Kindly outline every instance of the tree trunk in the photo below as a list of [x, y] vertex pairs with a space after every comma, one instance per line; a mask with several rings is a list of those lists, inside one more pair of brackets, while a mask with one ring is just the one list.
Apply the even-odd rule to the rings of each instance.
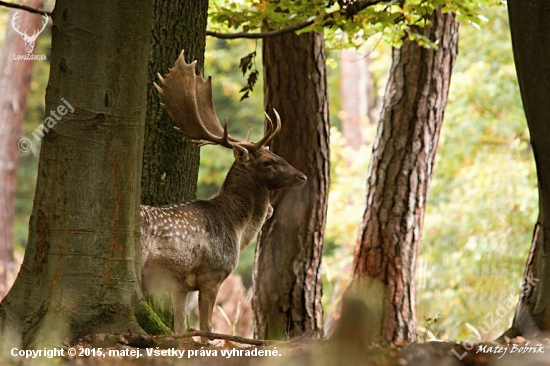
[[[0, 237], [0, 299], [2, 299], [9, 289], [8, 280], [8, 273], [10, 265], [13, 261], [13, 232], [15, 208], [16, 177], [19, 154], [20, 150], [27, 151], [31, 146], [29, 141], [23, 140], [19, 143], [26, 112], [27, 101], [33, 65], [33, 60], [15, 60], [14, 55], [22, 55], [27, 54], [24, 41], [11, 25], [7, 25], [0, 63], [0, 180], [1, 184], [0, 189]], [[8, 20], [12, 19], [17, 11], [19, 29], [37, 30], [41, 28], [43, 17], [39, 15], [13, 9], [8, 12]], [[42, 8], [44, 0], [28, 0], [25, 5], [37, 8]], [[30, 54], [34, 54], [34, 49]]]
[[541, 227], [540, 214], [533, 232], [533, 238], [527, 260], [519, 300], [515, 312], [512, 326], [503, 333], [498, 339], [502, 339], [506, 337], [510, 338], [514, 338], [518, 336], [532, 337], [536, 337], [540, 335], [541, 328], [536, 322], [532, 314], [537, 301], [534, 297], [535, 293], [534, 288], [540, 280], [540, 249], [543, 244], [543, 237]]
[[[158, 81], [157, 72], [164, 76], [174, 64], [181, 51], [185, 50], [186, 62], [198, 61], [197, 70], [202, 70], [204, 66], [208, 1], [193, 1], [179, 0], [173, 1], [155, 0], [154, 11], [154, 21], [151, 31], [151, 50], [148, 69], [147, 116], [145, 128], [141, 194], [141, 200], [144, 205], [160, 206], [183, 201], [195, 198], [200, 156], [197, 145], [183, 140], [182, 135], [174, 130], [174, 123], [161, 105], [160, 96], [153, 83]], [[146, 293], [146, 300], [160, 317], [162, 322], [169, 326], [174, 322], [170, 294], [160, 294]], [[155, 334], [164, 333], [168, 331], [150, 311], [146, 311], [143, 317], [138, 317], [139, 322], [148, 333]]]
[[189, 200], [195, 197], [199, 163], [199, 148], [194, 144], [183, 140], [182, 136], [174, 130], [174, 123], [161, 105], [158, 91], [154, 88], [153, 81], [158, 82], [157, 72], [164, 76], [174, 64], [181, 51], [185, 49], [185, 57], [187, 62], [198, 60], [197, 70], [203, 70], [205, 48], [208, 1], [193, 1], [179, 0], [175, 1], [155, 0], [154, 21], [152, 32], [152, 39], [148, 73], [149, 81], [147, 94], [148, 98], [147, 121], [145, 128], [141, 194], [143, 204], [158, 206]]
[[367, 202], [355, 252], [353, 285], [371, 284], [359, 291], [371, 292], [374, 288], [383, 288], [376, 296], [377, 303], [372, 310], [379, 309], [377, 326], [371, 330], [376, 336], [388, 341], [412, 339], [416, 326], [415, 313], [415, 271], [429, 184], [433, 171], [435, 156], [447, 98], [452, 70], [457, 53], [458, 25], [453, 14], [443, 14], [438, 9], [430, 17], [431, 24], [420, 30], [427, 37], [438, 44], [438, 50], [420, 47], [415, 42], [405, 41], [401, 48], [392, 50], [392, 63], [381, 116], [374, 145], [367, 184]]
[[58, 0], [53, 15], [51, 70], [46, 96], [46, 109], [48, 116], [40, 154], [37, 184], [24, 261], [14, 286], [0, 305], [0, 328], [8, 341], [31, 347], [58, 345], [65, 339], [72, 339], [90, 333], [115, 332], [143, 332], [135, 321], [134, 312], [142, 302], [140, 283], [139, 206], [140, 169], [143, 149], [143, 134], [146, 105], [147, 71], [153, 3], [149, 1], [122, 5], [111, 1], [81, 2]]
[[550, 24], [550, 9], [548, 3], [534, 0], [521, 1], [509, 0], [508, 7], [514, 57], [520, 90], [528, 125], [537, 171], [539, 194], [539, 217], [535, 227], [532, 245], [526, 267], [522, 292], [511, 329], [506, 333], [510, 336], [524, 335], [531, 336], [550, 329], [550, 255], [550, 188], [550, 110], [546, 107], [550, 102], [550, 39], [548, 35]]
[[304, 187], [273, 193], [271, 202], [274, 208], [273, 217], [264, 225], [258, 240], [254, 272], [254, 293], [253, 304], [255, 316], [255, 337], [267, 339], [283, 339], [308, 334], [319, 337], [322, 333], [321, 278], [321, 257], [326, 216], [329, 179], [329, 129], [325, 58], [323, 35], [318, 33], [305, 33], [301, 35], [290, 34], [264, 40], [263, 49], [265, 108], [271, 115], [273, 107], [280, 113], [282, 120], [282, 129], [270, 148], [307, 176], [309, 180]]
[[[340, 87], [342, 103], [342, 132], [346, 142], [346, 145], [357, 151], [364, 144], [363, 131], [367, 123], [367, 112], [369, 106], [367, 96], [369, 78], [367, 64], [364, 56], [354, 49], [345, 49], [341, 51], [340, 62], [341, 77], [340, 79], [341, 83]], [[354, 157], [349, 157], [350, 162]]]

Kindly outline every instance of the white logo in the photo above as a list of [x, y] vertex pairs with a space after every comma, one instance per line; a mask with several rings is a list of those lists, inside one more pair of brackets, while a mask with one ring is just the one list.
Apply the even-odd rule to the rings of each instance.
[[19, 16], [19, 11], [16, 11], [12, 19], [11, 25], [16, 32], [19, 33], [25, 42], [25, 49], [28, 54], [32, 53], [34, 49], [36, 40], [40, 34], [45, 28], [48, 22], [49, 17], [44, 13], [45, 20], [41, 29], [39, 30], [34, 30], [33, 34], [30, 37], [27, 33], [27, 29], [23, 32], [19, 31], [19, 26], [16, 24]]

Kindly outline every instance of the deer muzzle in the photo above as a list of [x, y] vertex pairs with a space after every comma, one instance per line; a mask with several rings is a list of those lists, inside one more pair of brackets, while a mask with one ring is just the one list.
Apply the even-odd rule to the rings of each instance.
[[299, 172], [298, 171], [294, 178], [297, 183], [296, 182], [296, 187], [300, 187], [304, 185], [307, 181], [307, 177], [303, 173]]

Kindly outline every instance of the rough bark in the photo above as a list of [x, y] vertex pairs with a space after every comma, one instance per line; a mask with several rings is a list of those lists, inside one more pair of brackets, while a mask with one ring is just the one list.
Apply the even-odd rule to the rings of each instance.
[[307, 334], [318, 337], [322, 332], [321, 282], [321, 257], [326, 214], [329, 179], [329, 130], [324, 41], [321, 33], [307, 33], [300, 35], [290, 34], [264, 40], [263, 47], [265, 109], [271, 114], [274, 107], [280, 114], [283, 122], [281, 132], [269, 147], [308, 177], [305, 187], [276, 192], [272, 196], [273, 216], [264, 226], [258, 240], [254, 273], [254, 292], [253, 305], [255, 316], [255, 336], [264, 339], [285, 339]]
[[146, 103], [147, 62], [149, 53], [152, 1], [121, 5], [112, 1], [78, 2], [58, 0], [53, 13], [52, 44], [50, 77], [46, 93], [46, 110], [54, 122], [42, 140], [34, 204], [29, 226], [29, 236], [23, 264], [13, 287], [0, 305], [0, 327], [5, 341], [29, 347], [60, 345], [63, 339], [72, 339], [88, 333], [103, 332], [143, 332], [133, 317], [142, 300], [140, 287], [139, 204], [139, 188]]
[[[174, 123], [161, 105], [161, 100], [153, 82], [158, 82], [157, 72], [164, 76], [174, 64], [181, 51], [185, 50], [186, 62], [198, 61], [196, 70], [202, 70], [204, 66], [208, 1], [193, 1], [179, 0], [175, 1], [155, 0], [153, 22], [151, 30], [151, 51], [149, 59], [147, 101], [147, 116], [145, 128], [143, 162], [141, 182], [141, 202], [146, 205], [159, 206], [183, 201], [195, 198], [200, 156], [198, 147], [194, 144], [183, 140], [182, 135], [174, 130]], [[164, 323], [172, 325], [173, 316], [169, 294], [162, 295], [146, 294], [147, 301], [160, 316]], [[146, 310], [143, 317], [137, 318], [145, 330], [152, 334], [165, 333], [168, 329], [150, 316], [151, 311]]]
[[[9, 289], [8, 280], [8, 272], [13, 259], [13, 232], [15, 209], [16, 175], [20, 149], [26, 151], [30, 146], [27, 141], [22, 141], [22, 146], [18, 146], [26, 113], [27, 97], [30, 87], [30, 82], [33, 66], [33, 60], [15, 60], [13, 55], [22, 55], [27, 54], [24, 41], [11, 25], [7, 25], [0, 63], [0, 183], [0, 249], [0, 299], [2, 299]], [[22, 11], [18, 11], [19, 25], [21, 30], [28, 29], [30, 35], [33, 29], [40, 29], [43, 21], [43, 16]], [[44, 0], [29, 0], [25, 4], [37, 8], [42, 8]], [[17, 10], [13, 9], [8, 12], [8, 20], [12, 19]]]
[[411, 41], [405, 41], [400, 49], [393, 49], [389, 80], [386, 89], [383, 108], [374, 144], [367, 183], [367, 202], [355, 252], [353, 286], [366, 286], [362, 291], [369, 292], [380, 287], [376, 303], [371, 310], [381, 309], [376, 314], [380, 319], [377, 328], [372, 331], [386, 341], [406, 340], [412, 338], [416, 326], [415, 313], [415, 271], [429, 184], [432, 176], [436, 151], [448, 93], [451, 74], [457, 52], [458, 25], [453, 14], [443, 14], [438, 10], [430, 16], [431, 24], [419, 31], [439, 45], [437, 50], [424, 48]]
[[149, 60], [147, 102], [147, 122], [145, 127], [144, 148], [141, 188], [142, 204], [157, 206], [184, 201], [195, 197], [199, 163], [199, 149], [196, 145], [184, 140], [181, 135], [175, 131], [173, 122], [161, 106], [159, 94], [152, 84], [158, 80], [157, 73], [166, 74], [182, 51], [185, 50], [185, 57], [187, 62], [198, 60], [197, 70], [203, 70], [205, 48], [208, 1], [191, 1], [179, 0], [175, 1], [155, 0], [154, 21], [152, 32], [151, 54]]
[[512, 326], [506, 334], [510, 336], [522, 335], [527, 336], [535, 335], [542, 331], [550, 331], [550, 258], [548, 254], [550, 250], [550, 123], [550, 110], [546, 107], [550, 102], [550, 38], [547, 34], [550, 30], [550, 5], [546, 2], [531, 0], [524, 1], [510, 0], [508, 4], [510, 24], [514, 57], [520, 90], [531, 138], [531, 142], [536, 165], [539, 194], [539, 216], [534, 232], [532, 244], [526, 266], [524, 284]]

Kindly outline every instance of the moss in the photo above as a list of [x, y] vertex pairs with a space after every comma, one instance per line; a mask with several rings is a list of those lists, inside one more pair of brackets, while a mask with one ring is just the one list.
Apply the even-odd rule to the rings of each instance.
[[166, 307], [166, 296], [159, 296], [145, 293], [145, 299], [141, 304], [139, 310], [135, 315], [140, 326], [149, 334], [155, 335], [160, 334], [174, 334], [170, 326], [173, 328], [173, 313], [170, 306], [168, 310]]

